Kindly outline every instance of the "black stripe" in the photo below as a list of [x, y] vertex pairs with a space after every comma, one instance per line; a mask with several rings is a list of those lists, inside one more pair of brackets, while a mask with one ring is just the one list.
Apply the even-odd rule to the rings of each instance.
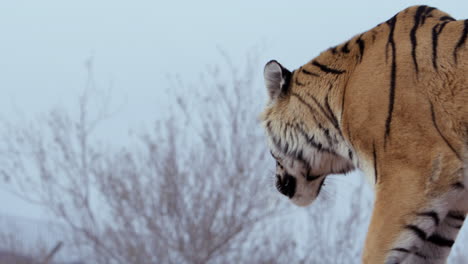
[[293, 153], [292, 154], [293, 158], [297, 160], [301, 161], [306, 168], [309, 168], [309, 162], [304, 158], [302, 148], [301, 150], [297, 150]]
[[427, 259], [427, 256], [424, 255], [418, 252], [414, 252], [414, 256], [415, 255], [421, 258], [426, 259]]
[[326, 138], [329, 146], [333, 145], [332, 144], [332, 137], [330, 135], [329, 129], [323, 127], [322, 124], [319, 123], [318, 126], [321, 131], [322, 131]]
[[283, 148], [281, 143], [281, 139], [277, 138], [276, 136], [271, 133], [271, 130], [270, 133], [270, 138], [271, 138], [274, 145], [277, 150], [279, 150], [280, 153], [286, 153]]
[[432, 102], [428, 102], [430, 103], [430, 106], [431, 116], [433, 124], [441, 137], [450, 149], [452, 150], [459, 160], [462, 160], [461, 157], [455, 149], [450, 143], [447, 138], [443, 135], [438, 126], [437, 123], [435, 114]]
[[317, 191], [316, 197], [317, 196], [319, 195], [322, 188], [324, 184], [325, 179], [327, 178], [325, 177], [322, 178], [324, 179], [320, 182], [319, 187]]
[[[310, 104], [303, 99], [299, 94], [295, 93], [291, 93], [291, 95], [296, 97], [299, 101], [306, 105], [309, 109], [316, 122], [318, 123], [316, 118], [315, 117], [318, 113], [315, 111], [311, 104]], [[322, 112], [325, 112], [323, 108], [313, 96], [307, 93], [307, 95], [311, 97], [314, 101], [316, 105], [318, 105], [321, 109]], [[326, 115], [326, 113], [323, 114]]]
[[327, 110], [329, 115], [333, 122], [332, 122], [336, 129], [337, 128], [339, 131], [339, 124], [337, 118], [332, 110], [330, 105], [329, 102], [329, 92], [327, 92], [325, 99], [325, 106]]
[[462, 212], [456, 211], [450, 211], [447, 216], [453, 219], [458, 220], [463, 222], [465, 220], [466, 214]]
[[441, 21], [456, 21], [453, 17], [449, 16], [444, 16], [439, 19]]
[[438, 234], [433, 234], [426, 240], [438, 246], [443, 247], [452, 247], [454, 243], [454, 240], [449, 239], [445, 238]]
[[279, 150], [282, 153], [287, 153], [289, 146], [286, 141], [284, 148], [281, 140], [281, 138], [276, 137], [276, 136], [273, 132], [273, 130], [271, 126], [271, 122], [269, 120], [266, 125], [267, 129], [267, 133], [268, 133], [270, 138], [272, 139], [272, 143], [274, 144], [275, 148]]
[[297, 131], [305, 138], [308, 144], [309, 144], [320, 151], [330, 153], [330, 154], [337, 155], [334, 151], [328, 148], [324, 147], [323, 146], [322, 144], [316, 141], [315, 142], [314, 136], [309, 136], [305, 130], [301, 127], [300, 126], [296, 126]]
[[[437, 33], [438, 29], [440, 26], [440, 24], [436, 24], [432, 29], [432, 65], [433, 65], [435, 70], [437, 71], [438, 70], [437, 67], [437, 43], [439, 34]], [[442, 29], [441, 30], [442, 32]]]
[[287, 140], [283, 140], [280, 138], [279, 142], [282, 143], [280, 142], [284, 142], [282, 152], [286, 154], [289, 153], [289, 144]]
[[320, 69], [321, 70], [327, 73], [338, 74], [342, 74], [346, 72], [345, 70], [341, 70], [330, 68], [329, 67], [319, 63], [320, 62], [314, 61], [313, 60], [312, 65], [319, 67]]
[[437, 24], [437, 25], [433, 27], [432, 32], [432, 48], [433, 54], [432, 58], [433, 66], [436, 70], [437, 71], [438, 70], [437, 61], [437, 54], [438, 38], [444, 28], [448, 22], [445, 22], [441, 24]]
[[340, 126], [338, 120], [336, 116], [332, 110], [329, 101], [329, 94], [332, 87], [332, 85], [331, 84], [325, 98], [325, 106], [328, 112], [330, 117], [333, 121], [332, 123], [335, 128], [338, 132], [338, 133], [342, 139], [343, 138]]
[[357, 45], [358, 43], [360, 53], [359, 60], [361, 63], [363, 58], [365, 48], [365, 44], [363, 40], [361, 39], [362, 35], [361, 36], [360, 35], [356, 41]]
[[331, 48], [330, 47], [330, 51], [333, 53], [331, 54], [337, 54], [338, 50], [337, 52], [337, 47], [336, 46]]
[[376, 35], [375, 30], [372, 35], [372, 40], [374, 44], [375, 42], [377, 33]]
[[415, 234], [422, 240], [426, 240], [427, 235], [425, 231], [424, 231], [418, 227], [414, 225], [406, 225], [405, 228], [410, 230]]
[[392, 49], [392, 60], [390, 78], [389, 104], [388, 115], [386, 121], [385, 132], [384, 143], [384, 147], [386, 144], [386, 140], [388, 136], [389, 138], [393, 111], [394, 103], [395, 99], [396, 77], [396, 48], [393, 36], [394, 34], [395, 26], [397, 21], [397, 17], [395, 16], [386, 23], [390, 26], [390, 31], [388, 39], [387, 48], [390, 45]]
[[280, 129], [282, 125], [283, 130], [282, 128], [282, 133], [281, 137], [284, 138], [288, 138], [288, 123], [284, 123], [286, 124], [281, 124], [280, 127]]
[[291, 96], [293, 96], [297, 97], [299, 101], [306, 105], [311, 115], [310, 115], [314, 120], [315, 123], [319, 123], [318, 119], [317, 121], [317, 116], [319, 116], [319, 114], [312, 106], [312, 105], [308, 103], [297, 94], [296, 93], [292, 93]]
[[314, 76], [319, 77], [319, 74], [308, 71], [302, 68], [301, 71], [303, 73], [307, 75], [311, 75]]
[[[303, 154], [302, 149], [292, 148], [288, 147], [290, 146], [286, 140], [284, 147], [280, 146], [280, 149], [283, 149], [282, 153], [302, 162], [307, 166], [308, 164], [303, 156]], [[300, 129], [297, 124], [284, 123], [285, 130], [292, 131], [292, 130], [296, 131]], [[297, 145], [298, 140], [299, 142], [297, 133], [290, 133], [291, 137], [295, 137], [292, 140], [292, 145]]]
[[[309, 93], [306, 94], [314, 101], [314, 102], [319, 108], [323, 114], [333, 125], [337, 130], [340, 135], [341, 135], [341, 132], [339, 127], [338, 122], [336, 118], [333, 114], [333, 112], [330, 113], [332, 113], [331, 117], [330, 114], [325, 109], [318, 101], [314, 96]], [[294, 93], [291, 94], [295, 96], [305, 102], [298, 94]], [[331, 112], [331, 109], [330, 110]]]
[[375, 147], [375, 142], [373, 142], [373, 156], [374, 166], [375, 180], [375, 184], [377, 184], [378, 180], [378, 174], [377, 159], [377, 155]]
[[297, 77], [295, 80], [295, 84], [299, 86], [304, 86], [306, 85], [298, 81]]
[[[286, 152], [282, 152], [293, 159], [301, 161], [304, 165], [308, 166], [308, 163], [303, 156], [303, 154], [302, 149], [293, 148], [289, 148], [289, 145], [287, 141], [286, 144]], [[293, 143], [292, 145], [296, 145], [297, 147], [298, 137], [297, 133], [291, 133], [292, 136], [294, 136]], [[287, 123], [284, 125], [291, 129], [292, 130], [296, 130], [298, 129], [297, 125], [294, 125]]]
[[454, 56], [455, 63], [457, 63], [457, 52], [460, 47], [465, 43], [468, 33], [468, 19], [466, 20], [464, 20], [464, 27], [463, 32], [453, 52], [453, 56]]
[[425, 6], [427, 7], [422, 17], [422, 21], [421, 24], [422, 26], [425, 22], [426, 18], [430, 17], [430, 14], [433, 13], [431, 12], [437, 8], [431, 7], [429, 7]]
[[461, 182], [457, 182], [451, 185], [456, 189], [464, 189], [465, 187], [463, 183]]
[[345, 99], [347, 87], [347, 84], [345, 84], [343, 90], [342, 98], [341, 103], [341, 120], [343, 120], [344, 107], [345, 103]]
[[351, 150], [349, 148], [348, 152], [348, 156], [350, 160], [353, 160], [353, 154]]
[[[278, 157], [273, 153], [274, 152], [270, 150], [270, 153], [271, 155], [275, 160], [278, 160]], [[277, 162], [279, 161], [275, 161]]]
[[440, 219], [438, 215], [435, 211], [430, 211], [426, 212], [419, 213], [416, 215], [421, 216], [430, 217], [434, 222], [436, 226], [439, 225], [440, 221]]
[[[331, 154], [336, 155], [336, 152], [331, 149], [327, 148], [324, 148], [322, 144], [318, 142], [315, 141], [313, 135], [311, 138], [301, 127], [297, 126], [294, 126], [306, 139], [309, 144], [315, 148], [319, 149], [317, 150], [322, 150]], [[294, 96], [302, 103], [307, 106], [307, 107], [313, 116], [316, 114], [313, 107], [309, 104], [297, 94], [292, 92], [292, 96]]]
[[418, 74], [419, 70], [418, 65], [416, 54], [417, 41], [416, 34], [418, 28], [422, 21], [423, 17], [423, 15], [427, 7], [428, 6], [419, 6], [414, 16], [414, 24], [412, 29], [410, 32], [410, 37], [412, 46], [412, 50], [411, 55], [412, 53], [413, 62], [415, 66], [416, 73]]
[[341, 49], [341, 52], [345, 53], [349, 53], [350, 51], [348, 45], [349, 47], [349, 40], [348, 43], [347, 41]]
[[306, 180], [309, 182], [314, 181], [322, 177], [324, 175], [317, 175], [307, 174], [306, 176]]

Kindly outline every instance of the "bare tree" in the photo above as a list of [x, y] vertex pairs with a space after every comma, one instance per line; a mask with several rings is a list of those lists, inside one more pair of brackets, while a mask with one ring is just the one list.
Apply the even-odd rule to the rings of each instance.
[[[266, 220], [273, 216], [278, 204], [269, 196], [273, 186], [267, 177], [271, 162], [267, 158], [262, 135], [256, 120], [259, 107], [253, 62], [250, 56], [242, 73], [226, 59], [227, 73], [215, 67], [201, 80], [202, 84], [192, 91], [192, 96], [177, 96], [171, 114], [165, 121], [156, 122], [153, 130], [142, 134], [138, 145], [118, 149], [100, 144], [93, 134], [94, 127], [108, 115], [105, 111], [90, 114], [89, 107], [94, 87], [90, 84], [79, 101], [79, 112], [75, 118], [64, 109], [55, 109], [37, 122], [17, 125], [9, 123], [4, 124], [3, 142], [0, 153], [1, 173], [10, 191], [32, 202], [42, 205], [67, 226], [69, 238], [80, 255], [100, 263], [195, 263], [256, 262], [266, 258], [271, 259], [271, 245], [265, 245], [267, 234], [258, 235], [260, 222], [264, 232], [269, 232]], [[281, 246], [285, 251], [292, 247], [285, 243]], [[278, 248], [285, 240], [273, 243]]]

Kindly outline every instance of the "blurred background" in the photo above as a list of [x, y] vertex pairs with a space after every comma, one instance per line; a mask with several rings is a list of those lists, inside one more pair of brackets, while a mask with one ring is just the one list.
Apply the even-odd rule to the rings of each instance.
[[[270, 156], [257, 117], [267, 100], [262, 80], [263, 65], [270, 59], [276, 59], [291, 70], [297, 68], [325, 50], [377, 25], [410, 5], [423, 4], [434, 6], [459, 19], [468, 17], [468, 2], [454, 1], [230, 1], [101, 1], [18, 0], [2, 2], [0, 10], [0, 138], [0, 263], [359, 263], [372, 203], [372, 193], [360, 172], [330, 176], [321, 197], [309, 208], [296, 208], [274, 189], [274, 162]], [[450, 258], [450, 263], [468, 263], [468, 252], [460, 246], [468, 242], [466, 227], [461, 233]]]

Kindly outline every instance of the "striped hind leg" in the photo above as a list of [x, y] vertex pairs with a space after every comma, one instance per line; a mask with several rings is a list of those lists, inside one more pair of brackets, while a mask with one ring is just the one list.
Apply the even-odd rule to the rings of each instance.
[[[451, 218], [459, 200], [466, 191], [465, 184], [460, 169], [452, 179], [461, 179], [445, 185], [438, 184], [432, 188], [422, 190], [410, 181], [418, 176], [418, 172], [401, 168], [399, 172], [402, 177], [395, 175], [399, 180], [398, 184], [407, 187], [397, 190], [385, 187], [384, 182], [377, 188], [374, 209], [367, 237], [363, 258], [363, 263], [385, 263], [389, 264], [404, 263], [444, 263], [450, 250], [449, 245], [459, 231], [455, 230], [449, 231], [447, 226], [454, 223]], [[432, 254], [427, 253], [435, 247], [442, 247]]]
[[448, 256], [465, 219], [467, 211], [467, 204], [468, 192], [466, 187], [468, 186], [466, 178], [462, 181], [453, 183], [447, 192], [439, 196], [432, 199], [425, 208], [415, 211], [413, 219], [409, 223], [404, 226], [404, 230], [399, 235], [397, 241], [390, 250], [385, 263], [402, 263], [411, 264], [426, 263], [433, 264], [446, 263]]
[[436, 230], [424, 241], [422, 245], [417, 251], [413, 252], [405, 259], [404, 263], [426, 263], [430, 264], [445, 263], [448, 256], [465, 219], [466, 212], [451, 210], [448, 213], [441, 223], [437, 225]]
[[[450, 209], [443, 220], [432, 235], [430, 239], [427, 239], [417, 253], [410, 257], [408, 259], [405, 263], [445, 263], [445, 261], [448, 257], [451, 251], [451, 249], [464, 222], [468, 211], [468, 189], [465, 189], [455, 205], [455, 206]], [[465, 178], [467, 176], [465, 170]], [[465, 180], [466, 183], [468, 180]], [[468, 184], [465, 184], [466, 187]]]
[[440, 224], [436, 224], [436, 230], [426, 239], [421, 247], [407, 258], [404, 263], [426, 263], [431, 264], [444, 263], [448, 257], [455, 242], [459, 232], [463, 224], [468, 213], [468, 171], [465, 164], [463, 182], [453, 185], [457, 187], [455, 191], [461, 191], [455, 204], [450, 208]]

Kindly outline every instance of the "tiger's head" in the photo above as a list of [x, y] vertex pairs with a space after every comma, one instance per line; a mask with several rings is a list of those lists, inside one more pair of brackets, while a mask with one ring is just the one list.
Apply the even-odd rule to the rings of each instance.
[[271, 153], [276, 162], [276, 186], [279, 192], [287, 196], [298, 206], [306, 206], [313, 202], [319, 194], [327, 176], [331, 174], [348, 172], [354, 169], [351, 150], [346, 147], [337, 123], [337, 119], [330, 105], [329, 94], [322, 91], [324, 87], [315, 87], [322, 85], [309, 79], [306, 85], [301, 83], [301, 74], [316, 75], [309, 70], [300, 69], [292, 73], [274, 60], [267, 63], [264, 69], [265, 84], [269, 95], [269, 101], [260, 118], [266, 131]]

